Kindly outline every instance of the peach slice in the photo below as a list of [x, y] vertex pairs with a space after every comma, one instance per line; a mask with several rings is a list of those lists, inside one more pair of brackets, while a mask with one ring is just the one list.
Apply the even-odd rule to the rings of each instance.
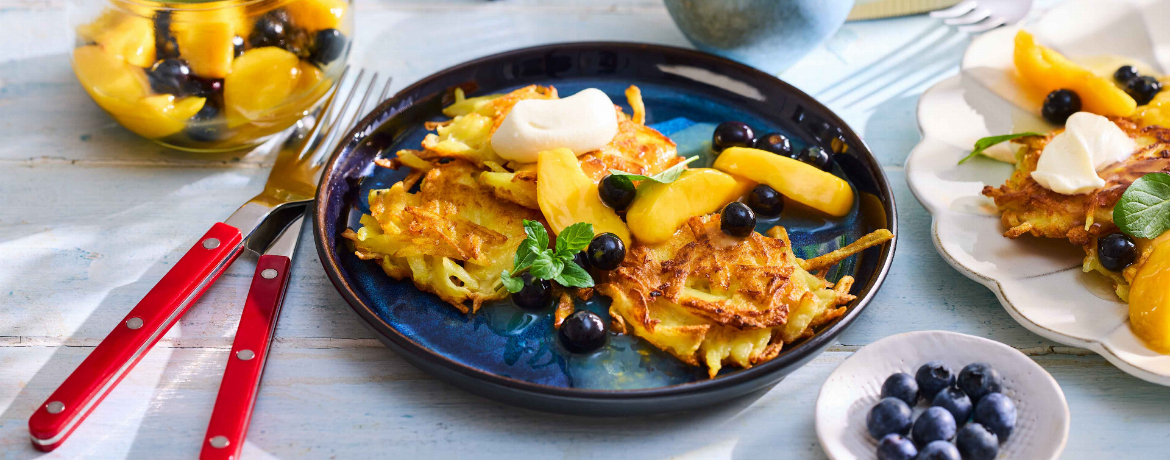
[[712, 167], [730, 174], [766, 184], [777, 190], [787, 198], [831, 215], [839, 217], [848, 214], [852, 208], [854, 200], [854, 193], [850, 185], [844, 180], [817, 168], [791, 158], [752, 148], [732, 147], [722, 151]]
[[1170, 291], [1165, 287], [1170, 286], [1170, 244], [1164, 242], [1155, 247], [1146, 261], [1137, 272], [1130, 287], [1129, 296], [1129, 308], [1130, 324], [1133, 332], [1152, 349], [1160, 353], [1170, 354]]
[[575, 154], [570, 149], [560, 148], [539, 153], [537, 161], [537, 200], [540, 208], [552, 230], [558, 234], [567, 227], [579, 222], [588, 222], [593, 224], [595, 234], [610, 232], [616, 234], [625, 244], [628, 249], [631, 245], [630, 233], [626, 225], [616, 213], [602, 202], [598, 193], [598, 187], [582, 170]]
[[685, 171], [676, 181], [664, 184], [645, 180], [638, 186], [637, 195], [627, 213], [627, 221], [631, 233], [640, 242], [647, 244], [666, 242], [688, 218], [717, 211], [730, 202], [742, 197], [754, 184], [750, 181], [739, 179], [718, 170], [707, 168], [697, 168]]
[[1068, 89], [1077, 93], [1081, 100], [1082, 110], [1104, 116], [1128, 116], [1133, 113], [1137, 105], [1133, 98], [1116, 86], [1109, 79], [1098, 76], [1055, 51], [1036, 43], [1034, 37], [1028, 32], [1022, 30], [1017, 33], [1015, 40], [1014, 61], [1016, 69], [1022, 79], [1042, 96], [1059, 89]]
[[233, 62], [231, 72], [224, 81], [224, 91], [225, 105], [230, 113], [236, 113], [249, 120], [256, 120], [286, 101], [297, 90], [301, 69], [298, 57], [292, 53], [276, 47], [261, 47], [247, 51]]

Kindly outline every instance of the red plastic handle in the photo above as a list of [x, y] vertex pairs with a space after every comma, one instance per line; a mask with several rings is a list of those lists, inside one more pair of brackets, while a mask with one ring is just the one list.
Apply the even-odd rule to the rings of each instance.
[[244, 307], [204, 440], [200, 456], [201, 460], [225, 460], [238, 459], [245, 439], [269, 348], [273, 336], [288, 283], [291, 263], [288, 257], [276, 255], [264, 255], [259, 259], [247, 299]]
[[142, 357], [177, 321], [184, 313], [239, 255], [243, 247], [243, 238], [239, 229], [223, 223], [217, 223], [175, 264], [118, 325], [87, 357], [29, 419], [30, 438], [35, 448], [42, 451], [51, 451], [61, 444]]

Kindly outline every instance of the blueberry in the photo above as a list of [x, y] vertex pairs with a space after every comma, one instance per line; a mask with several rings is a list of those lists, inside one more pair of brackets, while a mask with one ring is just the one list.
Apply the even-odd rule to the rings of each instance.
[[751, 191], [746, 198], [746, 203], [753, 211], [757, 215], [767, 218], [777, 217], [781, 214], [784, 208], [784, 196], [771, 187], [765, 184], [759, 184]]
[[178, 58], [180, 54], [177, 41], [171, 32], [172, 15], [171, 11], [165, 10], [159, 10], [154, 13], [152, 20], [156, 54], [156, 59]]
[[283, 48], [287, 46], [287, 32], [291, 29], [288, 14], [282, 9], [275, 9], [264, 14], [257, 18], [248, 39], [248, 44], [253, 48], [272, 46]]
[[905, 436], [909, 433], [913, 422], [911, 408], [902, 400], [891, 397], [882, 398], [869, 412], [866, 419], [866, 428], [870, 435], [877, 439], [881, 439], [887, 435], [893, 433]]
[[918, 369], [915, 376], [917, 382], [922, 396], [930, 402], [938, 392], [955, 384], [955, 376], [952, 370], [941, 361], [932, 361], [925, 364]]
[[964, 460], [993, 460], [997, 456], [999, 447], [997, 436], [978, 423], [969, 423], [959, 430], [956, 436], [955, 443], [959, 452]]
[[590, 266], [588, 260], [588, 258], [585, 251], [580, 251], [574, 255], [574, 262], [579, 266], [584, 269], [588, 270]]
[[597, 350], [605, 344], [607, 337], [606, 326], [599, 316], [587, 310], [578, 310], [566, 318], [559, 328], [558, 333], [561, 344], [572, 353], [587, 353]]
[[780, 133], [770, 133], [758, 138], [754, 142], [754, 148], [789, 157], [793, 157], [793, 149], [788, 138]]
[[147, 72], [149, 82], [153, 91], [157, 93], [166, 93], [173, 94], [177, 96], [184, 95], [191, 75], [190, 69], [186, 61], [178, 58], [167, 58], [156, 62]]
[[1126, 65], [1117, 69], [1114, 74], [1114, 79], [1119, 83], [1126, 85], [1130, 81], [1139, 76], [1137, 69], [1131, 65]]
[[245, 41], [243, 37], [237, 35], [232, 39], [234, 57], [240, 57], [245, 50]]
[[877, 460], [913, 460], [918, 453], [917, 449], [913, 443], [908, 439], [896, 433], [891, 433], [882, 438], [878, 445], [877, 456]]
[[963, 390], [953, 387], [948, 387], [938, 393], [932, 401], [932, 406], [940, 407], [945, 409], [951, 413], [955, 421], [959, 424], [965, 423], [971, 417], [973, 410], [973, 404], [971, 400]]
[[212, 142], [220, 140], [226, 137], [227, 127], [223, 120], [219, 120], [220, 110], [211, 100], [207, 100], [202, 109], [189, 119], [189, 124], [185, 130], [187, 137], [197, 142]]
[[982, 398], [975, 406], [974, 421], [982, 425], [997, 435], [999, 441], [1006, 441], [1014, 428], [1017, 417], [1017, 412], [1013, 401], [1002, 393], [990, 393]]
[[1098, 260], [1103, 267], [1110, 271], [1119, 272], [1123, 270], [1133, 263], [1136, 259], [1137, 255], [1136, 245], [1132, 238], [1122, 233], [1114, 233], [1098, 239]]
[[952, 439], [956, 434], [957, 424], [951, 412], [946, 409], [941, 407], [934, 406], [929, 408], [919, 416], [913, 425], [912, 432], [912, 436], [916, 444], [922, 446], [934, 441], [942, 440], [945, 441]]
[[193, 75], [189, 77], [183, 91], [190, 95], [207, 98], [215, 98], [222, 94], [223, 88], [223, 79], [213, 79], [197, 77]]
[[1042, 115], [1049, 121], [1055, 124], [1064, 124], [1071, 115], [1080, 111], [1082, 107], [1082, 103], [1080, 98], [1075, 92], [1065, 89], [1061, 89], [1052, 92], [1047, 95], [1042, 107]]
[[970, 364], [963, 368], [960, 373], [957, 380], [958, 387], [968, 396], [972, 402], [977, 402], [984, 396], [990, 393], [1002, 391], [1003, 380], [998, 371], [993, 368], [990, 364], [981, 362]]
[[552, 298], [552, 290], [549, 280], [537, 279], [528, 273], [524, 273], [519, 276], [523, 282], [523, 286], [520, 291], [512, 294], [512, 298], [514, 303], [521, 308], [528, 310], [540, 310], [544, 309], [550, 305]]
[[616, 235], [612, 233], [602, 233], [594, 238], [587, 247], [586, 252], [588, 263], [591, 267], [600, 270], [612, 270], [620, 266], [625, 257], [626, 249], [622, 240]]
[[1162, 89], [1162, 83], [1152, 76], [1143, 76], [1132, 79], [1126, 84], [1126, 92], [1136, 101], [1138, 105], [1147, 105]]
[[604, 204], [617, 211], [621, 211], [628, 208], [636, 196], [636, 190], [632, 182], [627, 178], [623, 176], [616, 176], [611, 174], [603, 178], [598, 189], [601, 200]]
[[754, 144], [754, 133], [750, 126], [741, 122], [730, 121], [719, 124], [714, 131], [712, 145], [715, 152], [720, 152], [729, 147], [748, 147]]
[[323, 66], [327, 65], [335, 60], [343, 54], [347, 45], [347, 38], [339, 31], [335, 29], [325, 29], [317, 32], [314, 37], [311, 48], [309, 60], [314, 63]]
[[724, 207], [721, 213], [721, 230], [725, 233], [732, 236], [741, 238], [749, 236], [755, 230], [756, 218], [754, 213], [746, 204], [739, 202], [731, 202]]
[[928, 444], [920, 450], [918, 455], [914, 460], [961, 460], [960, 454], [957, 448], [951, 442], [941, 441], [934, 441]]
[[829, 152], [819, 147], [812, 146], [802, 149], [796, 157], [797, 160], [813, 166], [824, 171], [830, 171], [832, 163], [832, 157]]
[[919, 387], [914, 378], [905, 373], [896, 373], [887, 378], [882, 386], [881, 393], [881, 397], [895, 397], [907, 403], [908, 405], [913, 406], [917, 404], [919, 397]]

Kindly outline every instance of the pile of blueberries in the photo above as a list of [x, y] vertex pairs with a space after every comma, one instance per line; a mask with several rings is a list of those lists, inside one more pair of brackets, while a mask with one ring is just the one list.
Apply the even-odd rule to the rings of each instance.
[[[1148, 104], [1163, 88], [1163, 84], [1154, 77], [1140, 75], [1133, 65], [1125, 65], [1115, 71], [1114, 78], [1135, 101], [1139, 106]], [[1042, 115], [1049, 121], [1056, 124], [1064, 124], [1072, 114], [1081, 111], [1082, 101], [1078, 94], [1068, 89], [1059, 89], [1048, 94], [1042, 107]]]
[[[949, 367], [940, 361], [932, 361], [921, 366], [913, 377], [905, 373], [894, 373], [883, 383], [880, 402], [871, 409], [866, 420], [866, 427], [870, 435], [879, 440], [877, 455], [878, 460], [992, 460], [997, 456], [1000, 444], [1008, 439], [1015, 426], [1017, 414], [1014, 402], [1003, 393], [1003, 377], [988, 363], [972, 363], [963, 368], [957, 376]], [[931, 405], [914, 420], [912, 407], [917, 405], [921, 398]]]

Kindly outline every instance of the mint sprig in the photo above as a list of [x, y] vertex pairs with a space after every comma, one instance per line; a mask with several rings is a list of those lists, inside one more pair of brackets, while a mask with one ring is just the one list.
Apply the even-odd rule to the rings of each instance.
[[537, 221], [524, 220], [523, 224], [527, 238], [518, 247], [513, 260], [514, 268], [510, 271], [505, 269], [501, 274], [501, 280], [508, 291], [512, 293], [519, 292], [523, 287], [523, 282], [519, 275], [527, 271], [533, 278], [555, 281], [565, 287], [593, 287], [594, 282], [589, 273], [575, 263], [574, 256], [586, 247], [592, 241], [594, 234], [592, 223], [576, 223], [564, 229], [557, 237], [554, 249], [549, 248], [549, 237], [543, 225]]
[[996, 136], [991, 136], [982, 138], [976, 141], [973, 151], [968, 155], [959, 161], [958, 164], [962, 164], [970, 159], [982, 154], [984, 151], [993, 146], [1001, 143], [1023, 137], [1036, 136], [1045, 136], [1044, 134], [1032, 132], [1019, 133]]
[[632, 181], [651, 181], [661, 183], [671, 183], [678, 179], [685, 170], [688, 164], [699, 159], [698, 155], [689, 158], [659, 173], [649, 176], [637, 174], [611, 169], [610, 174], [626, 182], [632, 187]]
[[1160, 172], [1147, 174], [1139, 178], [1128, 187], [1114, 207], [1113, 220], [1122, 232], [1137, 238], [1154, 239], [1170, 229], [1170, 174]]

